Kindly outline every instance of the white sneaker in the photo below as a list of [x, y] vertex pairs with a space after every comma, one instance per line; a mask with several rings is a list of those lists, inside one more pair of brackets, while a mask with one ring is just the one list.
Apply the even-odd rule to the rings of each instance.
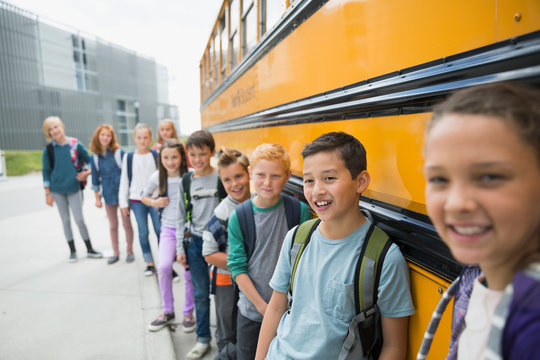
[[197, 342], [193, 349], [188, 353], [186, 359], [191, 360], [201, 359], [204, 355], [210, 348], [210, 344], [208, 344]]

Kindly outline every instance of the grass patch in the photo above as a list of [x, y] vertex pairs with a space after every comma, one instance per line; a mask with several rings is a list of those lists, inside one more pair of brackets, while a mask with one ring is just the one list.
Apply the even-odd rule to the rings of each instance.
[[43, 151], [39, 150], [5, 150], [6, 164], [7, 172], [6, 172], [8, 176], [16, 176], [23, 175], [27, 174], [31, 172], [37, 172], [41, 171], [42, 167], [42, 155]]

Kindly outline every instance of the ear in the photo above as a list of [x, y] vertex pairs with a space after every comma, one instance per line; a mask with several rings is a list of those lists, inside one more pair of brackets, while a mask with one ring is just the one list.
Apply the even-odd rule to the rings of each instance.
[[249, 177], [251, 181], [253, 179], [252, 176], [252, 170], [251, 166], [248, 166], [247, 168]]
[[359, 174], [358, 174], [356, 179], [357, 183], [357, 192], [358, 194], [362, 194], [368, 187], [370, 183], [370, 176], [366, 169]]

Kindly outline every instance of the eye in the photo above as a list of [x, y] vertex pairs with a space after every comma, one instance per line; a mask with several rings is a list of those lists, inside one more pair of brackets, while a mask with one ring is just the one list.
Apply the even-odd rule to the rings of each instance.
[[486, 173], [488, 174], [483, 174], [478, 177], [478, 181], [485, 184], [491, 184], [504, 180], [505, 176], [504, 176], [500, 174], [490, 173]]
[[304, 179], [304, 181], [303, 181], [305, 185], [312, 184], [313, 182], [313, 180], [311, 179]]
[[324, 178], [324, 181], [327, 182], [331, 182], [337, 179], [335, 178], [337, 177], [332, 176], [328, 176]]
[[428, 183], [433, 184], [443, 184], [448, 183], [448, 179], [442, 176], [432, 176], [428, 178]]

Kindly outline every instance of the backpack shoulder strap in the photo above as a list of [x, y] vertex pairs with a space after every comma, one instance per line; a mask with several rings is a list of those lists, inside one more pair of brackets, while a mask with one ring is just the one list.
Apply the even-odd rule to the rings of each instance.
[[182, 183], [184, 202], [186, 218], [185, 217], [186, 222], [191, 220], [191, 212], [192, 208], [190, 192], [191, 178], [192, 180], [193, 173], [194, 172], [190, 171], [183, 174], [182, 179]]
[[131, 184], [132, 178], [132, 176], [133, 160], [134, 152], [132, 151], [127, 154], [127, 170], [129, 185]]
[[221, 180], [219, 176], [218, 177], [217, 184], [217, 188], [218, 198], [220, 202], [227, 197], [227, 193]]
[[121, 170], [122, 167], [122, 156], [123, 158], [122, 150], [121, 148], [117, 148], [114, 153], [114, 158], [117, 165]]
[[243, 236], [248, 263], [253, 253], [256, 237], [256, 232], [254, 216], [251, 200], [246, 200], [236, 207], [236, 212], [240, 228]]
[[51, 170], [54, 169], [55, 158], [54, 154], [54, 150], [52, 142], [47, 145], [46, 149], [50, 165]]
[[299, 200], [293, 197], [286, 194], [282, 194], [285, 210], [288, 228], [289, 230], [300, 223], [301, 212], [301, 208]]
[[293, 235], [293, 239], [291, 243], [290, 256], [290, 261], [291, 275], [289, 289], [289, 308], [292, 300], [292, 292], [294, 281], [295, 276], [298, 264], [303, 253], [310, 241], [314, 231], [320, 223], [320, 219], [316, 218], [304, 222], [297, 227]]
[[152, 149], [150, 151], [152, 154], [153, 155], [156, 166], [157, 169], [158, 166], [158, 152], [156, 150]]
[[99, 166], [99, 159], [98, 155], [94, 153], [92, 156], [92, 158], [95, 168], [97, 171], [98, 172], [100, 171]]

